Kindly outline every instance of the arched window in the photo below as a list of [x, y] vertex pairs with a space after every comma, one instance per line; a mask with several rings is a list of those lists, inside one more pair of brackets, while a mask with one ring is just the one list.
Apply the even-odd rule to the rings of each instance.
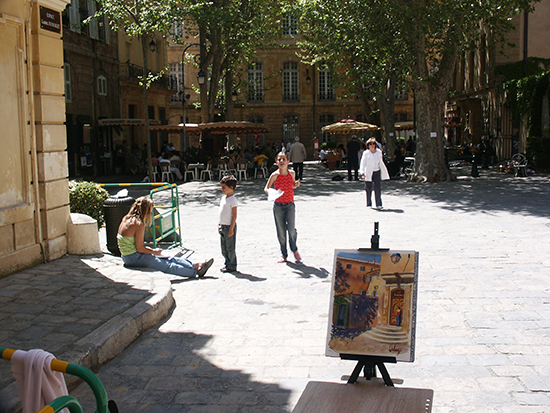
[[283, 101], [299, 101], [299, 79], [298, 62], [285, 62], [283, 65]]
[[100, 74], [97, 78], [97, 91], [98, 95], [103, 96], [107, 96], [107, 80], [105, 76], [101, 75]]
[[299, 119], [298, 115], [286, 115], [283, 120], [283, 139], [285, 143], [291, 141], [293, 142], [295, 137], [299, 136]]

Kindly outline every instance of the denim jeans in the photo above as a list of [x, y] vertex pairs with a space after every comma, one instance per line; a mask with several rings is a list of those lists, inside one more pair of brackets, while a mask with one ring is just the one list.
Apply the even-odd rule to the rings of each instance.
[[374, 186], [375, 198], [375, 202], [377, 207], [382, 207], [381, 192], [381, 170], [378, 171], [374, 171], [372, 175], [372, 181], [365, 181], [366, 197], [367, 202], [367, 206], [372, 206], [371, 195], [373, 188], [373, 184]]
[[193, 263], [184, 258], [178, 257], [160, 257], [156, 255], [148, 254], [144, 254], [137, 252], [136, 253], [122, 257], [124, 264], [129, 267], [145, 267], [154, 269], [166, 273], [187, 277], [195, 277], [197, 273]]
[[221, 225], [219, 230], [220, 238], [221, 251], [223, 256], [225, 260], [225, 265], [226, 269], [234, 271], [237, 269], [236, 246], [236, 240], [237, 226], [235, 223], [233, 236], [229, 237], [228, 235], [230, 226], [228, 225]]
[[273, 210], [277, 234], [278, 240], [280, 245], [282, 257], [286, 259], [288, 255], [287, 248], [287, 232], [288, 234], [290, 248], [292, 252], [296, 252], [298, 249], [296, 244], [297, 238], [297, 232], [295, 228], [295, 203], [282, 203], [274, 202]]

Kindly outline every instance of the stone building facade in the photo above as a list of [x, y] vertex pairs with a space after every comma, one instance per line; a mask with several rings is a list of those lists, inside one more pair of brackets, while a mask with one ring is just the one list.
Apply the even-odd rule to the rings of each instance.
[[[315, 137], [321, 142], [332, 141], [345, 144], [351, 135], [328, 135], [322, 133], [321, 127], [348, 118], [362, 121], [366, 120], [360, 102], [353, 96], [346, 96], [346, 92], [343, 88], [333, 87], [333, 75], [330, 71], [318, 66], [313, 67], [301, 61], [297, 44], [300, 38], [298, 31], [284, 33], [278, 42], [282, 47], [258, 51], [256, 61], [239, 71], [232, 99], [236, 121], [248, 121], [265, 124], [270, 130], [269, 134], [258, 136], [253, 135], [229, 137], [230, 144], [237, 144], [244, 148], [259, 146], [271, 147], [274, 143], [280, 147], [281, 142], [293, 141], [298, 135], [306, 147], [308, 157], [313, 158]], [[185, 90], [189, 97], [186, 103], [186, 119], [188, 123], [201, 123], [200, 111], [194, 106], [200, 99], [196, 92], [197, 82], [196, 74], [198, 70], [191, 61], [185, 64]], [[411, 93], [399, 95], [395, 106], [396, 122], [414, 121], [413, 97]], [[171, 71], [181, 81], [181, 59], [184, 46], [169, 45], [168, 58]], [[182, 113], [181, 94], [173, 92], [170, 105], [170, 124], [181, 123]], [[199, 136], [190, 136], [190, 146], [199, 146]], [[186, 54], [193, 56], [199, 53], [198, 47], [190, 47]], [[402, 132], [398, 137], [410, 136], [411, 132]], [[220, 108], [219, 119], [225, 121], [224, 114]], [[174, 143], [179, 141], [177, 135], [172, 135]], [[178, 90], [183, 89], [178, 82]]]
[[45, 261], [51, 261], [67, 253], [67, 223], [69, 216], [67, 175], [68, 169], [66, 151], [65, 110], [61, 13], [67, 4], [67, 0], [5, 0], [0, 3], [0, 64], [2, 75], [0, 91], [0, 123], [3, 129], [2, 148], [0, 152], [0, 163], [2, 167], [2, 178], [0, 182], [0, 277]]
[[[534, 10], [530, 13], [522, 12], [512, 19], [515, 29], [508, 34], [507, 44], [490, 47], [490, 33], [483, 33], [477, 41], [477, 47], [473, 50], [463, 53], [456, 66], [453, 88], [455, 93], [448, 103], [446, 110], [446, 119], [448, 127], [445, 132], [451, 146], [456, 146], [468, 144], [476, 145], [480, 143], [483, 137], [490, 140], [495, 149], [498, 160], [509, 159], [515, 153], [525, 153], [527, 142], [527, 131], [525, 124], [519, 127], [512, 126], [512, 110], [506, 104], [504, 97], [497, 91], [504, 77], [496, 75], [495, 71], [499, 66], [512, 63], [520, 63], [527, 58], [536, 58], [550, 59], [550, 45], [547, 40], [550, 35], [550, 27], [547, 22], [550, 14], [550, 0], [543, 0], [534, 4]], [[550, 134], [547, 115], [542, 126], [543, 133]]]
[[92, 176], [112, 172], [112, 162], [109, 156], [104, 155], [109, 152], [109, 143], [107, 138], [98, 127], [98, 119], [120, 117], [120, 102], [118, 79], [118, 43], [116, 34], [112, 34], [106, 19], [94, 20], [89, 24], [81, 25], [82, 21], [95, 12], [95, 1], [82, 2], [78, 0], [72, 0], [63, 13], [63, 40], [67, 141], [67, 151], [70, 176]]

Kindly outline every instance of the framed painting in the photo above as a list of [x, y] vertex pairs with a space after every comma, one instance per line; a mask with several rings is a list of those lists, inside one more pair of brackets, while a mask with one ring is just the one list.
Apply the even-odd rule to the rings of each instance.
[[418, 253], [413, 251], [371, 250], [335, 250], [326, 352], [326, 356], [338, 356], [342, 354], [395, 357], [397, 361], [414, 362], [418, 265]]

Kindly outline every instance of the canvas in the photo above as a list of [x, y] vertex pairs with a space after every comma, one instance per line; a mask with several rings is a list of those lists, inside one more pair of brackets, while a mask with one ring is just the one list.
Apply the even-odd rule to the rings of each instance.
[[335, 250], [329, 319], [328, 326], [326, 356], [335, 356], [343, 354], [395, 357], [397, 361], [413, 362], [414, 358], [418, 267], [418, 253], [413, 251], [371, 250]]

